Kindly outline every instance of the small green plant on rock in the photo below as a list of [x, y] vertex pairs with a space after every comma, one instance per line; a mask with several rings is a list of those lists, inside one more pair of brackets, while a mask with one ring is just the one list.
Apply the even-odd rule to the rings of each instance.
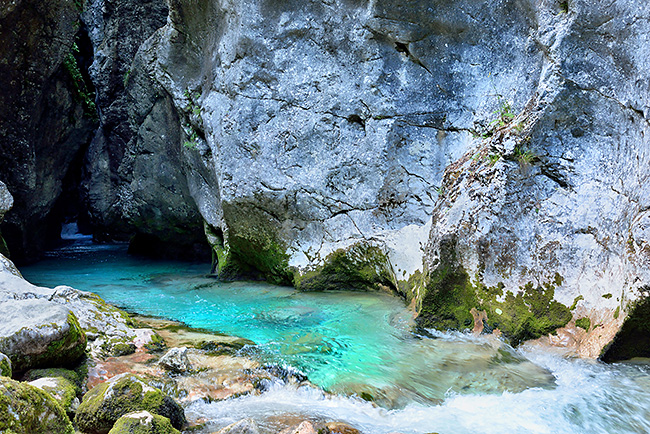
[[511, 103], [507, 100], [499, 95], [498, 96], [498, 102], [499, 106], [498, 109], [493, 112], [493, 114], [497, 115], [497, 118], [492, 121], [490, 125], [498, 129], [507, 126], [515, 117]]
[[487, 156], [490, 166], [493, 166], [498, 162], [501, 157], [499, 154], [490, 154]]
[[516, 146], [514, 150], [514, 155], [516, 160], [522, 165], [529, 165], [535, 161], [537, 157], [530, 149], [526, 149], [521, 146]]
[[192, 130], [187, 140], [184, 141], [183, 145], [187, 148], [192, 149], [196, 149], [198, 145], [198, 141], [199, 139], [198, 134], [192, 127]]
[[74, 53], [79, 53], [78, 45], [74, 42], [71, 52], [67, 54], [63, 61], [63, 65], [73, 82], [73, 86], [75, 95], [84, 104], [84, 111], [87, 116], [93, 120], [97, 120], [97, 108], [94, 101], [94, 92], [90, 91], [82, 74]]

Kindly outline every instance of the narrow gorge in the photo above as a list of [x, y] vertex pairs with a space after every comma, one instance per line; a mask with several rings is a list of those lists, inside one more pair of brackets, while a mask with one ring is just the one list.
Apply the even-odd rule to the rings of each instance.
[[[11, 368], [0, 384], [0, 410], [40, 378], [63, 378], [32, 372], [65, 367], [77, 375], [76, 406], [47, 402], [61, 427], [37, 428], [34, 421], [0, 419], [1, 432], [127, 432], [134, 419], [152, 432], [260, 433], [361, 432], [365, 434], [499, 432], [570, 433], [649, 432], [650, 421], [643, 403], [650, 403], [643, 386], [650, 380], [650, 313], [650, 5], [644, 1], [532, 0], [447, 1], [265, 0], [11, 0], [0, 5], [0, 185], [0, 312], [11, 318], [0, 330], [0, 349]], [[154, 404], [113, 415], [100, 413], [114, 404], [96, 403], [100, 387], [146, 393]], [[526, 414], [516, 397], [547, 402], [554, 413], [508, 423], [483, 420], [513, 407]], [[608, 407], [622, 400], [628, 419], [607, 421]], [[593, 393], [586, 401], [570, 392], [578, 384]], [[473, 407], [481, 421], [465, 417], [455, 406]], [[51, 331], [26, 333], [51, 319]], [[65, 360], [52, 356], [63, 347], [69, 355]], [[591, 374], [597, 387], [582, 382]]]

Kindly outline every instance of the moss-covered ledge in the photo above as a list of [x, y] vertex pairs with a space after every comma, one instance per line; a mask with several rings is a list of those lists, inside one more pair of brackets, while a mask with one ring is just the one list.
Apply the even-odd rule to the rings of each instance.
[[554, 300], [555, 289], [562, 284], [562, 277], [556, 273], [553, 279], [538, 285], [528, 282], [515, 291], [506, 291], [503, 282], [491, 287], [482, 284], [481, 275], [476, 275], [473, 281], [465, 269], [457, 261], [454, 241], [441, 243], [441, 254], [437, 266], [425, 276], [423, 293], [419, 298], [417, 303], [418, 323], [421, 327], [442, 330], [463, 330], [472, 329], [474, 325], [472, 310], [485, 311], [487, 319], [483, 319], [482, 329], [488, 332], [498, 329], [514, 346], [525, 340], [534, 339], [553, 332], [559, 328], [565, 326], [572, 318], [570, 308]]
[[296, 271], [294, 275], [294, 284], [297, 289], [305, 291], [338, 290], [367, 290], [396, 289], [397, 285], [392, 266], [387, 255], [381, 248], [365, 243], [357, 243], [345, 249], [339, 249], [332, 252], [324, 259], [323, 264], [312, 269], [302, 272]]

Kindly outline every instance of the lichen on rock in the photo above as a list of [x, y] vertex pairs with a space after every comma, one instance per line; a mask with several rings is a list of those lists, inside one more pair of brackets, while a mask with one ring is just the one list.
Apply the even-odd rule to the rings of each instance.
[[18, 434], [50, 433], [65, 434], [74, 434], [73, 426], [61, 405], [47, 393], [40, 389], [28, 384], [15, 381], [4, 377], [0, 377], [0, 432]]
[[126, 414], [120, 417], [109, 432], [109, 434], [180, 434], [180, 432], [173, 427], [169, 419], [165, 417], [156, 414], [152, 414], [147, 411], [140, 411]]

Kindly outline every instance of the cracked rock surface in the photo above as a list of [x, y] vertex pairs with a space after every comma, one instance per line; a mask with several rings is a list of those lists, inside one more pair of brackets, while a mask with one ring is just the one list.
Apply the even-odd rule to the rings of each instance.
[[[192, 0], [150, 1], [130, 10], [120, 1], [93, 0], [84, 15], [98, 56], [91, 70], [98, 91], [112, 89], [98, 100], [107, 117], [90, 150], [86, 187], [91, 211], [110, 233], [136, 229], [170, 247], [180, 239], [199, 242], [202, 220], [219, 265], [215, 271], [229, 274], [228, 262], [238, 262], [282, 283], [321, 267], [336, 249], [362, 245], [378, 247], [385, 255], [375, 273], [421, 306], [430, 294], [430, 276], [440, 271], [443, 244], [453, 246], [452, 265], [480, 283], [516, 293], [527, 282], [536, 287], [557, 279], [553, 298], [568, 307], [575, 302], [584, 315], [603, 318], [617, 329], [630, 303], [639, 298], [650, 277], [649, 129], [650, 101], [649, 5], [643, 1], [617, 0], [609, 3], [509, 0], [498, 2], [347, 1], [303, 2]], [[133, 45], [123, 61], [111, 56], [115, 29], [125, 29]], [[591, 330], [588, 355], [595, 356], [612, 334]]]

